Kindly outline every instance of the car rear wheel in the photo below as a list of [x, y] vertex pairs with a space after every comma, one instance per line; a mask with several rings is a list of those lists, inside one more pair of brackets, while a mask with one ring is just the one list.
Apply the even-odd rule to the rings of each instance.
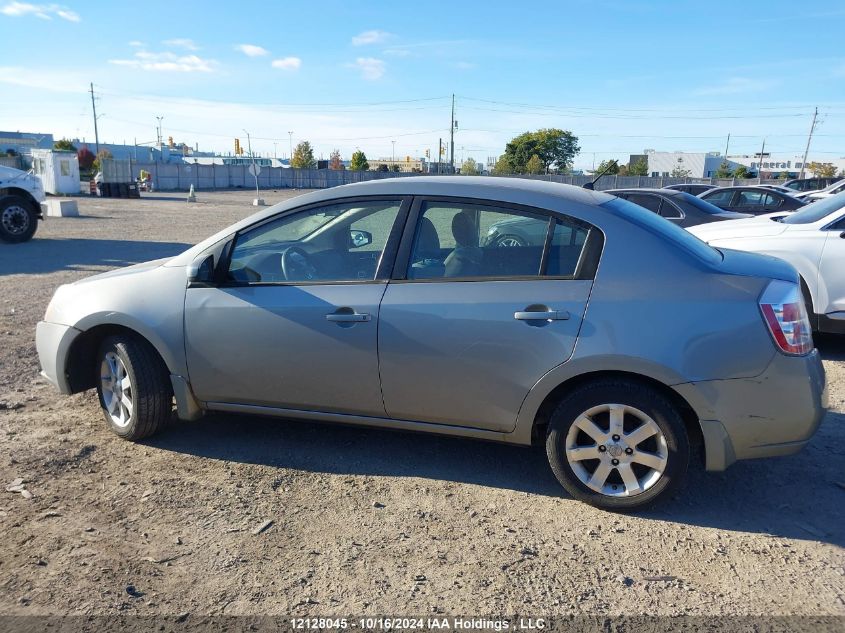
[[687, 470], [690, 450], [688, 437], [682, 418], [673, 404], [650, 386], [633, 381], [619, 380], [601, 380], [578, 387], [562, 400], [552, 415], [549, 424], [546, 445], [549, 462], [559, 482], [574, 498], [604, 509], [621, 511], [645, 508], [661, 498], [666, 498], [681, 482]]
[[37, 228], [38, 215], [32, 204], [21, 196], [12, 195], [0, 198], [0, 240], [11, 243], [18, 243], [27, 241], [32, 238]]
[[166, 369], [154, 349], [146, 341], [126, 336], [116, 336], [105, 339], [99, 349], [97, 368], [97, 389], [106, 422], [113, 432], [124, 439], [135, 441], [151, 436], [170, 419], [172, 411], [172, 391]]

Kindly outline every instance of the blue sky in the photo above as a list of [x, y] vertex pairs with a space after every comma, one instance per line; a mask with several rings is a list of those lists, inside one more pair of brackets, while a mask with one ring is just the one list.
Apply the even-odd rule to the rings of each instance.
[[478, 160], [501, 153], [507, 140], [522, 131], [544, 127], [568, 128], [582, 140], [579, 167], [650, 148], [661, 150], [724, 151], [726, 134], [732, 134], [730, 153], [753, 153], [766, 136], [766, 151], [789, 155], [802, 153], [814, 106], [819, 106], [820, 122], [810, 155], [821, 158], [845, 156], [845, 8], [831, 2], [816, 7], [780, 1], [731, 3], [613, 1], [529, 2], [293, 2], [168, 2], [118, 3], [69, 1], [65, 4], [0, 1], [0, 31], [5, 48], [0, 63], [0, 129], [43, 132], [94, 140], [88, 84], [93, 81], [98, 98], [100, 138], [105, 142], [149, 142], [155, 139], [156, 116], [163, 116], [163, 134], [207, 150], [231, 151], [234, 136], [254, 135], [253, 149], [268, 155], [287, 154], [289, 141], [310, 140], [320, 155], [338, 147], [346, 157], [358, 147], [373, 157], [397, 155], [420, 154], [448, 135], [450, 94], [457, 94], [456, 158], [472, 156]]

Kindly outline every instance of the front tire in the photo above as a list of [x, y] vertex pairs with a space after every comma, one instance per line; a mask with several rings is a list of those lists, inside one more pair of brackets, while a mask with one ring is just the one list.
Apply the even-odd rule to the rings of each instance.
[[676, 407], [660, 393], [646, 384], [625, 380], [610, 379], [592, 382], [577, 388], [562, 400], [550, 418], [546, 443], [547, 455], [553, 472], [563, 487], [576, 499], [606, 510], [622, 511], [645, 508], [666, 497], [679, 486], [687, 470], [690, 452], [689, 439], [682, 419]]
[[128, 336], [113, 336], [104, 340], [99, 348], [97, 364], [97, 391], [106, 422], [111, 430], [120, 437], [132, 441], [137, 441], [152, 435], [171, 419], [173, 395], [166, 368], [157, 353], [146, 341]]
[[0, 240], [10, 243], [20, 243], [30, 240], [36, 232], [38, 219], [37, 211], [31, 202], [20, 196], [12, 195], [0, 198]]

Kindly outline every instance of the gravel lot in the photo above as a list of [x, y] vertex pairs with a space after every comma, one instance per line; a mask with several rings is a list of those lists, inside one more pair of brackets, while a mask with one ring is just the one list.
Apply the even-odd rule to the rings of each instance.
[[[658, 509], [638, 516], [610, 515], [568, 499], [551, 474], [542, 451], [455, 439], [219, 414], [193, 423], [177, 423], [142, 445], [120, 441], [107, 430], [93, 392], [64, 398], [39, 376], [33, 332], [56, 286], [100, 271], [176, 253], [253, 211], [250, 192], [199, 193], [199, 203], [187, 204], [181, 195], [149, 194], [141, 200], [79, 199], [81, 218], [48, 219], [30, 244], [0, 247], [0, 484], [21, 478], [32, 497], [0, 490], [0, 614], [287, 614], [468, 614], [652, 614], [845, 615], [845, 338], [818, 339], [828, 375], [832, 408], [810, 446], [797, 456], [736, 465], [724, 474], [691, 473], [684, 491]], [[299, 194], [295, 191], [263, 192], [272, 203]], [[274, 523], [257, 535], [256, 529], [270, 519]]]

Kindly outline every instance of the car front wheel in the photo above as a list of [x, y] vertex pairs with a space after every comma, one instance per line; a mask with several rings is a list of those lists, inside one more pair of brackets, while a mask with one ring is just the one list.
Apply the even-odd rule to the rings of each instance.
[[607, 510], [625, 510], [642, 509], [667, 496], [680, 484], [686, 472], [689, 460], [689, 441], [683, 421], [675, 406], [656, 390], [645, 384], [623, 380], [600, 380], [577, 388], [562, 400], [552, 415], [549, 424], [546, 445], [550, 465], [560, 483], [574, 498]]
[[97, 368], [97, 391], [106, 422], [113, 432], [124, 439], [135, 441], [151, 436], [170, 419], [172, 411], [172, 390], [166, 369], [154, 349], [145, 341], [127, 336], [114, 336], [104, 340], [99, 349]]
[[38, 215], [32, 204], [27, 200], [17, 195], [11, 195], [0, 198], [0, 240], [11, 243], [19, 243], [27, 241], [32, 238], [37, 228]]

